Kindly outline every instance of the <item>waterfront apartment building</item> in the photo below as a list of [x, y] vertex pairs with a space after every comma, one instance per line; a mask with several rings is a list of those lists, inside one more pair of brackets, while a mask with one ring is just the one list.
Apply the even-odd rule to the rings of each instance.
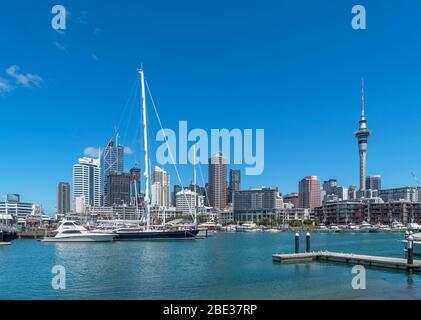
[[11, 215], [14, 220], [24, 219], [28, 216], [33, 214], [35, 210], [35, 204], [31, 203], [20, 202], [20, 195], [16, 194], [8, 194], [4, 202], [0, 202], [0, 214], [8, 216]]
[[112, 202], [107, 198], [110, 196], [108, 193], [109, 188], [108, 183], [108, 177], [112, 172], [117, 173], [122, 173], [124, 170], [124, 146], [118, 144], [118, 134], [116, 138], [116, 143], [111, 139], [103, 151], [101, 155], [101, 172], [102, 174], [101, 179], [102, 183], [101, 186], [101, 190], [103, 193], [103, 200], [104, 204]]
[[105, 202], [104, 206], [121, 205], [130, 205], [131, 200], [130, 193], [131, 175], [130, 173], [126, 173], [110, 172], [108, 176], [107, 183], [105, 186], [105, 190], [108, 196], [104, 198]]
[[181, 211], [184, 215], [195, 214], [197, 209], [197, 193], [188, 189], [186, 189], [181, 191], [176, 194], [176, 209], [177, 211]]
[[321, 205], [321, 196], [320, 181], [319, 177], [315, 176], [307, 176], [299, 182], [299, 208], [313, 208], [317, 207]]
[[379, 195], [385, 202], [396, 201], [403, 201], [416, 202], [421, 200], [421, 199], [418, 199], [418, 189], [414, 187], [400, 187], [402, 188], [397, 188], [380, 190]]
[[336, 201], [338, 202], [324, 203], [322, 207], [315, 208], [315, 218], [319, 223], [345, 225], [351, 223], [359, 224], [364, 221], [366, 221], [371, 224], [385, 224], [390, 225], [393, 221], [397, 221], [406, 224], [412, 220], [419, 223], [421, 222], [421, 203], [405, 201], [378, 202], [368, 201], [364, 202], [358, 201]]
[[369, 190], [376, 190], [380, 191], [381, 189], [381, 175], [373, 175], [371, 176], [367, 176], [366, 179], [366, 189]]
[[99, 159], [96, 159], [85, 157], [79, 159], [78, 163], [73, 166], [73, 196], [74, 200], [79, 197], [83, 197], [86, 206], [92, 207], [101, 205], [101, 186], [100, 163]]
[[273, 217], [276, 211], [277, 203], [278, 190], [270, 188], [258, 188], [256, 189], [242, 190], [234, 192], [234, 203], [233, 205], [234, 219], [238, 221], [260, 221], [264, 219], [269, 219]]
[[164, 170], [157, 166], [156, 166], [152, 172], [151, 181], [152, 186], [151, 193], [151, 205], [161, 207], [170, 207], [170, 175]]
[[365, 220], [365, 216], [364, 203], [357, 201], [350, 201], [344, 200], [346, 201], [325, 202], [323, 206], [317, 207], [314, 210], [315, 219], [320, 223], [331, 224], [336, 224], [345, 225], [351, 223], [360, 223]]
[[235, 170], [231, 169], [229, 175], [229, 192], [228, 201], [229, 203], [233, 203], [233, 195], [235, 191], [239, 191], [241, 188], [241, 171], [239, 170]]
[[57, 215], [64, 215], [70, 212], [71, 209], [70, 204], [71, 203], [70, 198], [70, 184], [66, 182], [60, 182], [57, 187]]
[[218, 153], [209, 159], [208, 173], [209, 185], [209, 198], [210, 206], [220, 210], [224, 210], [227, 205], [227, 182], [226, 178], [227, 174], [227, 167], [226, 160], [222, 154]]

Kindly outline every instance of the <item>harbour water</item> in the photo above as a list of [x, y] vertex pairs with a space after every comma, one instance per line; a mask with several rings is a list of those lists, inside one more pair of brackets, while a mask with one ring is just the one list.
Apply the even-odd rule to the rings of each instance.
[[[272, 262], [272, 254], [293, 252], [294, 245], [293, 234], [289, 233], [219, 233], [209, 239], [190, 241], [88, 243], [44, 243], [32, 240], [15, 240], [11, 246], [0, 248], [0, 299], [421, 299], [421, 275], [373, 269], [367, 269], [366, 290], [353, 290], [351, 284], [353, 276], [351, 266], [318, 262], [294, 265], [280, 265]], [[382, 233], [329, 233], [312, 234], [312, 250], [325, 250], [397, 257], [403, 257], [402, 234]], [[66, 290], [54, 290], [51, 284], [53, 276], [52, 267], [56, 265], [63, 265], [66, 271]], [[305, 247], [304, 233], [301, 240], [301, 249]]]

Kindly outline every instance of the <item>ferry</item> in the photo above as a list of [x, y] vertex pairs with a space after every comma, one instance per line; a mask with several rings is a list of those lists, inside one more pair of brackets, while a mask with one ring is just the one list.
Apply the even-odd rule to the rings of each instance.
[[259, 231], [257, 224], [256, 224], [252, 222], [246, 222], [241, 225], [236, 226], [236, 231], [239, 232], [254, 232]]

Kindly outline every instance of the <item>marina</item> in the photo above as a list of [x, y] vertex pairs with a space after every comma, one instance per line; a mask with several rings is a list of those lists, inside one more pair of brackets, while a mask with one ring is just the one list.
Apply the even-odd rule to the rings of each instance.
[[[0, 299], [315, 299], [319, 298], [346, 299], [421, 299], [421, 279], [420, 275], [373, 268], [367, 269], [367, 290], [352, 290], [351, 283], [353, 277], [351, 264], [329, 263], [280, 264], [272, 262], [274, 252], [294, 252], [293, 232], [215, 232], [212, 237], [200, 240], [186, 241], [121, 241], [89, 243], [47, 243], [31, 240], [14, 240], [12, 245], [0, 248]], [[312, 250], [319, 251], [354, 253], [404, 259], [403, 235], [396, 233], [335, 233], [312, 233]], [[66, 290], [55, 290], [51, 288], [52, 270], [53, 265], [62, 265], [66, 271]], [[305, 249], [305, 237], [300, 237], [300, 243]]]

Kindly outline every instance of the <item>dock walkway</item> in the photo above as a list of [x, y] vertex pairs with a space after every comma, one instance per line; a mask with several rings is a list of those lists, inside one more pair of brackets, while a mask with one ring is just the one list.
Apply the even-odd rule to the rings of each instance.
[[342, 263], [356, 265], [362, 265], [372, 267], [391, 269], [398, 271], [400, 270], [405, 271], [410, 270], [414, 272], [421, 272], [421, 260], [414, 260], [413, 264], [409, 265], [406, 259], [386, 257], [376, 256], [345, 253], [340, 253], [324, 251], [305, 253], [291, 254], [273, 254], [273, 261], [283, 264], [304, 263], [315, 261], [330, 262]]

